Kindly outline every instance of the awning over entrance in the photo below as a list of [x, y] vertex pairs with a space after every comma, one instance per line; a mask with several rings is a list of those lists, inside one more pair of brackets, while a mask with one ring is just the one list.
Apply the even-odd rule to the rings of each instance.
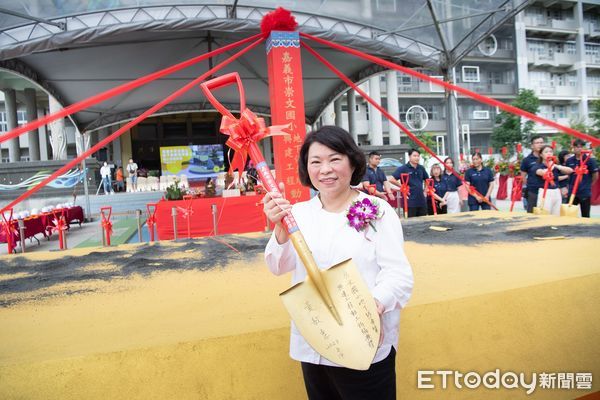
[[[108, 89], [258, 32], [261, 17], [281, 3], [273, 1], [240, 2], [236, 1], [202, 2], [135, 0], [117, 0], [89, 2], [85, 6], [79, 2], [46, 2], [31, 0], [22, 2], [0, 1], [0, 66], [37, 82], [66, 104], [71, 104]], [[529, 1], [483, 0], [404, 0], [377, 1], [307, 0], [280, 4], [292, 10], [300, 25], [300, 30], [411, 66], [423, 66], [436, 71], [443, 71], [455, 64], [485, 37], [526, 5]], [[76, 114], [74, 118], [81, 131], [91, 130], [132, 118], [208, 69], [210, 64], [203, 63]], [[347, 88], [308, 54], [302, 54], [307, 123], [312, 123], [318, 118], [325, 106]], [[248, 105], [258, 113], [269, 113], [265, 47], [260, 46], [221, 72], [238, 71], [244, 80]], [[380, 70], [364, 61], [316, 45], [323, 55], [354, 80], [360, 80]], [[161, 112], [210, 109], [199, 90], [186, 94]], [[236, 104], [235, 92], [224, 93], [225, 102]], [[227, 56], [213, 60], [213, 65]]]

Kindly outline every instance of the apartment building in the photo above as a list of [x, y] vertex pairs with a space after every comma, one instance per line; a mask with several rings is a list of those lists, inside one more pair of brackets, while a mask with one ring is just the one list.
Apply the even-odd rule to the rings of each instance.
[[[540, 99], [539, 115], [568, 126], [573, 122], [588, 118], [589, 102], [600, 98], [600, 3], [564, 0], [535, 2], [508, 23], [488, 37], [464, 58], [452, 71], [457, 85], [504, 102], [512, 102], [520, 89], [532, 89]], [[388, 71], [368, 80], [362, 87], [370, 93], [380, 94], [382, 106], [387, 106], [390, 93], [388, 87], [396, 87], [399, 120], [413, 131], [424, 131], [436, 137], [438, 154], [446, 155], [447, 101], [441, 88], [408, 75]], [[491, 135], [499, 110], [458, 94], [457, 107], [460, 146], [463, 154], [478, 149], [485, 152], [491, 144]], [[360, 97], [355, 98], [355, 133], [360, 145], [390, 145], [390, 123], [383, 117], [381, 124], [373, 120], [374, 110]], [[348, 129], [347, 93], [340, 98], [342, 115], [340, 124]], [[336, 114], [333, 103], [324, 113], [321, 123], [333, 122]], [[556, 134], [556, 129], [536, 124], [536, 132], [549, 137]], [[438, 71], [416, 69], [420, 72], [441, 78]], [[407, 137], [401, 133], [399, 142], [406, 143]], [[396, 85], [387, 84], [395, 77]], [[460, 23], [469, 24], [471, 20], [465, 19]], [[371, 89], [378, 82], [380, 88]], [[375, 132], [381, 126], [381, 134]]]

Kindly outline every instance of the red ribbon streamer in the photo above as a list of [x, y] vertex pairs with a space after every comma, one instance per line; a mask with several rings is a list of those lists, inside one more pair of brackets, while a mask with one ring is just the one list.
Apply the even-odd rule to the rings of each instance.
[[64, 250], [64, 231], [68, 230], [68, 225], [67, 225], [63, 215], [60, 215], [62, 216], [55, 217], [53, 221], [54, 226], [50, 225], [47, 227], [52, 233], [57, 232], [59, 237], [59, 248], [60, 250]]
[[[572, 128], [561, 125], [555, 122], [538, 116], [513, 106], [482, 95], [476, 93], [469, 90], [429, 76], [427, 75], [382, 59], [348, 47], [320, 38], [301, 32], [300, 36], [331, 47], [346, 53], [351, 54], [387, 68], [400, 71], [404, 73], [446, 88], [447, 90], [459, 92], [480, 102], [496, 107], [513, 114], [518, 115], [557, 129], [563, 132], [590, 142], [593, 147], [600, 145], [600, 139], [591, 136], [578, 131]], [[304, 42], [301, 44], [306, 47]]]
[[548, 167], [546, 172], [544, 173], [543, 178], [545, 182], [544, 187], [542, 199], [545, 201], [548, 186], [551, 184], [553, 185], [554, 184], [554, 180], [553, 169], [554, 162], [553, 158], [549, 158], [549, 160], [547, 166]]
[[[146, 221], [150, 236], [150, 241], [154, 243], [154, 226], [156, 223], [156, 208], [157, 204], [155, 203], [150, 203], [148, 204], [147, 205], [147, 214], [148, 216]], [[155, 208], [151, 211], [152, 206], [153, 207]]]
[[15, 245], [12, 239], [17, 236], [18, 232], [15, 228], [13, 224], [13, 210], [11, 207], [8, 221], [2, 209], [2, 215], [3, 223], [6, 234], [7, 246], [8, 254], [12, 254], [14, 250]]
[[[100, 211], [101, 217], [102, 218], [101, 225], [105, 233], [105, 243], [108, 246], [112, 245], [111, 244], [110, 238], [112, 234], [112, 223], [110, 220], [112, 212], [112, 207], [108, 206], [109, 207], [101, 207]], [[105, 214], [104, 211], [108, 211], [108, 214]]]
[[511, 197], [511, 203], [510, 212], [512, 212], [516, 201], [520, 200], [520, 199], [522, 195], [522, 189], [523, 177], [520, 175], [514, 177], [513, 182]]
[[[381, 112], [386, 118], [397, 126], [415, 142], [435, 158], [443, 165], [444, 161], [419, 139], [380, 105], [362, 90], [351, 80], [328, 61], [308, 45], [302, 41], [301, 45], [322, 63], [338, 76], [342, 80], [362, 96], [366, 100]], [[449, 169], [450, 171], [464, 183], [465, 183], [464, 178], [453, 169]], [[488, 199], [482, 196], [484, 202], [497, 211], [497, 208]]]
[[[590, 173], [587, 166], [587, 162], [591, 156], [592, 151], [588, 150], [582, 150], [581, 155], [581, 160], [579, 165], [574, 169], [574, 173], [577, 175], [575, 181], [572, 192], [570, 192], [576, 196], [577, 194], [578, 187], [584, 175]], [[583, 157], [586, 156], [588, 157]]]
[[95, 105], [113, 97], [127, 92], [163, 77], [174, 73], [207, 59], [228, 51], [239, 46], [260, 38], [261, 34], [252, 36], [201, 55], [182, 62], [116, 87], [96, 95], [64, 108], [57, 112], [31, 122], [12, 130], [4, 135], [0, 136], [0, 143], [22, 135], [27, 132], [54, 121]]
[[410, 189], [409, 185], [410, 175], [407, 173], [402, 173], [400, 176], [401, 184], [400, 191], [402, 195], [403, 199], [404, 211], [405, 218], [408, 218], [408, 205], [407, 205], [409, 194], [410, 196]]
[[431, 199], [434, 215], [437, 215], [437, 208], [434, 196], [434, 194], [436, 191], [434, 185], [434, 179], [430, 178], [426, 180], [426, 187], [428, 195]]
[[174, 92], [166, 98], [162, 100], [128, 123], [62, 167], [32, 188], [28, 190], [0, 210], [1, 212], [14, 206], [38, 191], [50, 182], [70, 169], [95, 152], [104, 147], [111, 142], [146, 118], [162, 108], [178, 97], [200, 84], [202, 81], [244, 54], [250, 51], [264, 41], [264, 38], [260, 38], [251, 44], [220, 63], [186, 85]]

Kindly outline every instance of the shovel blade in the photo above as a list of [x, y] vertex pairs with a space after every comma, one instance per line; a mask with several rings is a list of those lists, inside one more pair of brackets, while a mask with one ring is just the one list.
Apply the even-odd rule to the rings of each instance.
[[567, 204], [563, 204], [561, 205], [560, 214], [562, 216], [573, 217], [577, 217], [579, 216], [578, 211], [579, 213], [579, 206], [571, 205]]
[[538, 207], [534, 207], [533, 210], [533, 214], [538, 215], [548, 215], [549, 213], [549, 211], [543, 208]]
[[313, 349], [330, 361], [348, 368], [359, 370], [367, 370], [370, 366], [377, 350], [380, 334], [380, 322], [375, 301], [352, 260], [347, 260], [323, 271], [319, 271], [341, 319], [341, 326], [322, 300], [314, 283], [309, 279], [294, 286], [279, 295], [300, 333]]

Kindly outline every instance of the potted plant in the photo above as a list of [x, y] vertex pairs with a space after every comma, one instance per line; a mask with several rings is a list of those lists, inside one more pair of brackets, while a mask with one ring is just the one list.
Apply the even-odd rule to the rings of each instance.
[[174, 180], [174, 181], [171, 185], [167, 187], [165, 197], [166, 200], [173, 201], [178, 200], [182, 200], [184, 195], [186, 195], [186, 193], [185, 189], [180, 188], [178, 184], [179, 182], [178, 180]]

